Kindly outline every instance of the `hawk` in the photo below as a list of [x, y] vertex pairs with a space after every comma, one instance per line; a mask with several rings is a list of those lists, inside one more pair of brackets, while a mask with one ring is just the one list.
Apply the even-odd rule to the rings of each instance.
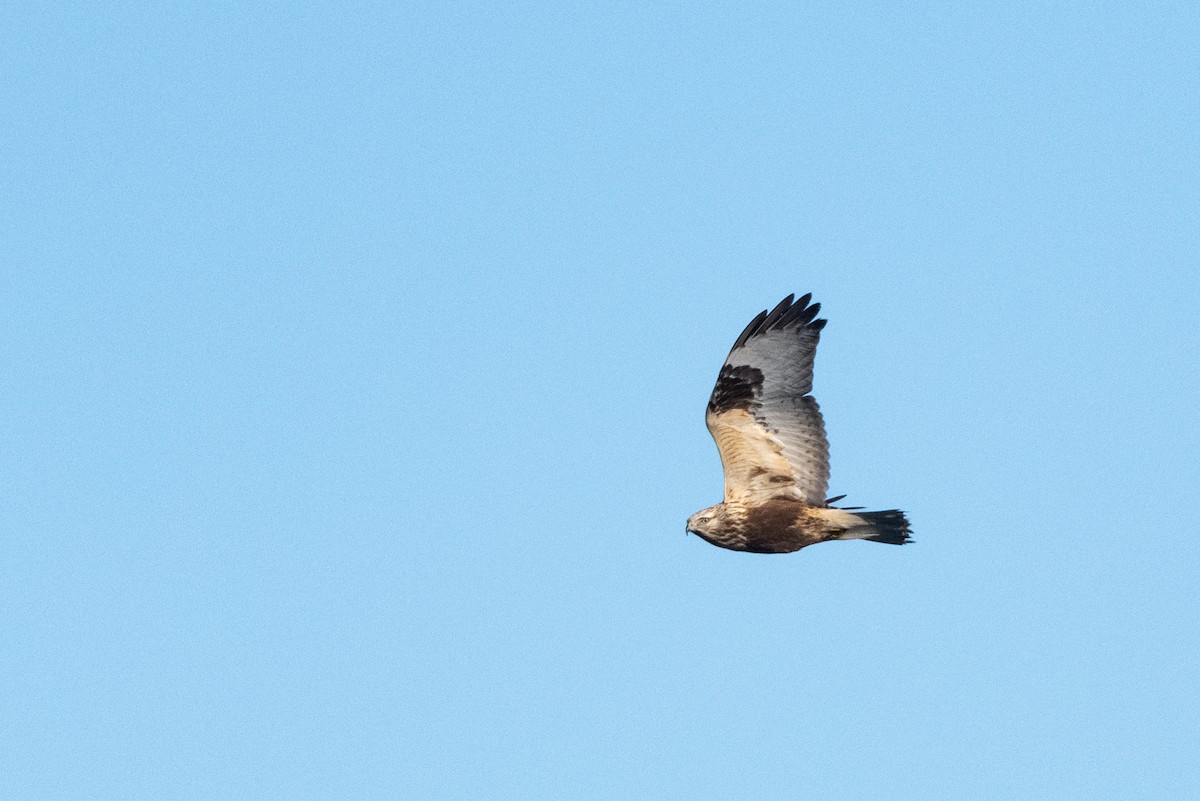
[[718, 447], [724, 471], [724, 501], [691, 515], [685, 529], [722, 548], [757, 553], [787, 553], [823, 541], [860, 539], [897, 545], [911, 542], [909, 523], [902, 510], [858, 511], [861, 507], [839, 508], [829, 505], [846, 496], [826, 498], [829, 473], [828, 445], [821, 413], [811, 393], [815, 352], [826, 319], [816, 319], [821, 304], [810, 304], [811, 293], [794, 301], [791, 294], [769, 312], [761, 311], [737, 338], [719, 374], [707, 408], [706, 424]]

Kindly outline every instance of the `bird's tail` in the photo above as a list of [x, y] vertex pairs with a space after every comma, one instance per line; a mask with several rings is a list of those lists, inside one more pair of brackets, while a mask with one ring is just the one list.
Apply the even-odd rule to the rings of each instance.
[[855, 516], [865, 521], [869, 525], [860, 531], [855, 531], [853, 538], [883, 543], [900, 545], [911, 542], [909, 521], [901, 510], [889, 510], [870, 512], [854, 512]]

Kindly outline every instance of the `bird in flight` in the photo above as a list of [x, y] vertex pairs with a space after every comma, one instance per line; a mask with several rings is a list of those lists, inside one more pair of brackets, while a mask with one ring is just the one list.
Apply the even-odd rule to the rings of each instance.
[[811, 293], [794, 301], [791, 294], [769, 312], [761, 311], [737, 338], [719, 374], [707, 408], [706, 424], [718, 447], [724, 471], [724, 501], [691, 515], [686, 530], [721, 548], [758, 553], [787, 553], [823, 541], [860, 539], [897, 545], [911, 542], [909, 523], [902, 510], [858, 511], [862, 507], [838, 508], [829, 505], [846, 496], [826, 498], [829, 474], [828, 444], [818, 404], [811, 395], [815, 352], [826, 319], [816, 319], [821, 304], [810, 304]]

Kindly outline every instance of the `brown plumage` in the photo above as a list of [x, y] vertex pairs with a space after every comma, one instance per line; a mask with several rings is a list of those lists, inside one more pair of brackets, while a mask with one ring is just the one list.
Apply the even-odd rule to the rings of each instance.
[[858, 539], [895, 544], [909, 543], [909, 524], [902, 511], [861, 512], [832, 507], [826, 497], [829, 474], [828, 447], [819, 406], [811, 396], [814, 355], [825, 320], [816, 318], [821, 304], [810, 304], [811, 294], [796, 300], [790, 295], [770, 312], [761, 311], [739, 336], [722, 367], [708, 405], [706, 423], [719, 449], [725, 475], [725, 501], [691, 515], [686, 529], [719, 547], [758, 553], [785, 553], [831, 539]]

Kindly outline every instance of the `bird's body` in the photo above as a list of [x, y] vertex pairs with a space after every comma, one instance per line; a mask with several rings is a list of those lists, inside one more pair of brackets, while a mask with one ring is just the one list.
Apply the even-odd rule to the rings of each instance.
[[878, 529], [879, 523], [870, 521], [871, 516], [889, 513], [865, 513], [858, 515], [846, 510], [826, 506], [821, 507], [785, 498], [777, 498], [751, 507], [731, 501], [719, 504], [720, 510], [710, 506], [709, 517], [721, 520], [721, 526], [702, 526], [691, 530], [710, 543], [729, 549], [757, 553], [788, 553], [819, 542], [834, 539], [877, 538], [881, 533]]
[[687, 530], [722, 548], [758, 553], [787, 553], [827, 539], [859, 539], [896, 544], [908, 543], [909, 523], [901, 511], [862, 512], [832, 507], [826, 497], [829, 473], [827, 442], [820, 410], [811, 395], [813, 365], [818, 339], [826, 321], [815, 317], [821, 304], [809, 304], [810, 294], [796, 301], [790, 295], [771, 312], [762, 311], [739, 336], [723, 366], [709, 402], [706, 420], [720, 453], [725, 475], [725, 501], [694, 514], [688, 521]]

